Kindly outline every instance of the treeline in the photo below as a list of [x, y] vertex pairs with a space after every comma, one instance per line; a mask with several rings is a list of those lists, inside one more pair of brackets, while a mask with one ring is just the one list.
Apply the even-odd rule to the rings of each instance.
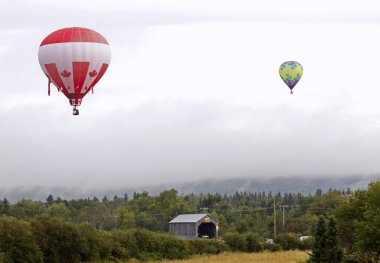
[[28, 221], [19, 220], [13, 217], [0, 217], [0, 262], [8, 263], [13, 262], [37, 263], [48, 262], [56, 263], [61, 262], [69, 263], [74, 262], [104, 260], [112, 261], [123, 260], [134, 258], [141, 260], [178, 259], [189, 257], [192, 252], [189, 247], [185, 242], [165, 233], [156, 233], [145, 230], [116, 230], [109, 232], [101, 230], [97, 230], [88, 224], [77, 224], [65, 221], [61, 219], [48, 217], [38, 217]]
[[[217, 254], [228, 251], [258, 252], [267, 249], [274, 251], [282, 249], [310, 249], [312, 246], [306, 246], [295, 237], [291, 238], [285, 237], [287, 246], [282, 247], [277, 244], [266, 244], [263, 238], [253, 234], [226, 234], [224, 240], [200, 239], [184, 241], [166, 233], [154, 232], [142, 229], [121, 230], [117, 229], [110, 231], [99, 230], [86, 223], [78, 224], [66, 221], [62, 219], [44, 216], [40, 216], [27, 221], [17, 219], [13, 217], [5, 216], [0, 218], [0, 263], [29, 263], [33, 262], [38, 263], [46, 262], [59, 263], [64, 263], [95, 261], [125, 261], [133, 258], [143, 261], [169, 259], [184, 259], [196, 254]], [[288, 241], [292, 240], [290, 248]]]
[[[307, 249], [311, 247], [313, 238], [303, 242], [299, 241], [300, 236], [315, 236], [315, 227], [320, 217], [332, 218], [336, 221], [338, 245], [343, 252], [346, 262], [376, 262], [380, 254], [380, 181], [369, 184], [368, 191], [335, 190], [331, 189], [324, 193], [319, 189], [312, 195], [305, 195], [290, 193], [286, 194], [266, 192], [257, 193], [237, 192], [232, 195], [209, 194], [205, 195], [190, 194], [180, 197], [175, 190], [162, 191], [158, 196], [151, 196], [148, 192], [134, 193], [130, 199], [129, 195], [100, 198], [96, 197], [76, 200], [67, 200], [49, 195], [45, 202], [23, 199], [11, 205], [5, 197], [0, 203], [1, 232], [0, 237], [0, 258], [5, 262], [39, 262], [38, 257], [47, 262], [75, 262], [102, 259], [112, 260], [133, 258], [142, 259], [180, 258], [199, 253], [219, 253], [228, 249], [235, 251], [253, 251], [287, 249]], [[180, 213], [207, 213], [219, 220], [219, 231], [223, 241], [182, 241], [163, 233], [168, 231], [168, 222]], [[31, 251], [35, 258], [31, 259], [27, 255], [19, 256], [26, 251]], [[4, 261], [10, 255], [16, 255], [13, 261]], [[173, 251], [166, 247], [165, 242], [172, 243]], [[277, 234], [274, 238], [274, 221], [276, 221]], [[21, 238], [23, 242], [4, 237]], [[268, 238], [274, 239], [274, 244], [267, 243]], [[24, 244], [23, 247], [15, 247], [11, 244]], [[138, 241], [140, 237], [148, 237], [145, 241]]]
[[[104, 230], [142, 228], [153, 231], [162, 231], [167, 232], [169, 221], [179, 214], [194, 213], [208, 213], [220, 221], [220, 233], [236, 232], [240, 233], [253, 232], [266, 237], [273, 237], [273, 203], [275, 199], [277, 214], [277, 229], [283, 233], [292, 232], [310, 236], [312, 229], [312, 223], [316, 223], [318, 215], [329, 212], [341, 203], [346, 201], [346, 197], [352, 193], [350, 189], [344, 191], [330, 190], [325, 193], [318, 189], [314, 195], [305, 196], [300, 194], [288, 193], [283, 194], [279, 193], [274, 194], [263, 192], [259, 193], [237, 192], [232, 195], [209, 194], [205, 195], [198, 195], [190, 194], [180, 197], [174, 189], [162, 192], [157, 196], [150, 196], [148, 192], [134, 193], [131, 199], [126, 193], [123, 197], [115, 196], [111, 198], [105, 196], [101, 200], [97, 197], [74, 200], [65, 200], [59, 197], [55, 198], [50, 194], [45, 202], [23, 199], [11, 205], [5, 198], [0, 204], [0, 214], [27, 220], [37, 216], [43, 215], [60, 218], [77, 223], [87, 222], [96, 228]], [[285, 213], [285, 221], [282, 225], [282, 213]]]

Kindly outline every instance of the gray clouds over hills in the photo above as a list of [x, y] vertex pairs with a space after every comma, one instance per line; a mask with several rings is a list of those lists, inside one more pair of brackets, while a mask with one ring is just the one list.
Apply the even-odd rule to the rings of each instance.
[[131, 198], [134, 192], [148, 191], [152, 195], [156, 195], [162, 191], [174, 188], [181, 195], [192, 193], [198, 194], [217, 193], [230, 195], [236, 192], [255, 192], [290, 193], [314, 194], [317, 189], [322, 189], [324, 192], [330, 189], [346, 190], [348, 188], [355, 190], [366, 189], [369, 182], [380, 179], [380, 175], [363, 176], [357, 175], [351, 175], [342, 177], [321, 177], [315, 176], [310, 178], [294, 177], [275, 177], [267, 179], [238, 178], [232, 179], [216, 179], [212, 180], [208, 179], [184, 183], [169, 183], [151, 186], [133, 187], [129, 187], [126, 183], [125, 185], [112, 188], [107, 187], [101, 188], [87, 188], [79, 186], [70, 188], [58, 187], [19, 187], [7, 189], [0, 189], [0, 199], [5, 197], [13, 202], [25, 198], [44, 201], [49, 194], [66, 199], [89, 198], [97, 197], [101, 199], [105, 196], [111, 199], [116, 195], [122, 198], [126, 192]]
[[[200, 102], [196, 104], [182, 101], [180, 105], [175, 102], [168, 101], [144, 105], [129, 111], [115, 111], [109, 116], [98, 116], [96, 121], [83, 116], [78, 120], [53, 111], [41, 115], [40, 107], [32, 107], [26, 112], [21, 109], [9, 111], [1, 116], [3, 121], [0, 140], [4, 154], [0, 160], [3, 186], [14, 187], [26, 185], [31, 187], [40, 186], [59, 186], [75, 187], [79, 185], [91, 188], [116, 187], [120, 185], [129, 185], [135, 187], [174, 182], [183, 182], [205, 178], [227, 179], [233, 177], [240, 177], [268, 178], [280, 175], [285, 176], [295, 175], [308, 177], [317, 174], [323, 176], [331, 175], [336, 176], [364, 172], [368, 174], [379, 168], [375, 158], [380, 154], [380, 149], [375, 146], [380, 144], [380, 139], [374, 131], [370, 119], [354, 118], [337, 111], [320, 111], [316, 113], [299, 113], [288, 107], [272, 109], [240, 107], [228, 109], [210, 101]], [[65, 122], [55, 122], [57, 113]], [[345, 121], [344, 128], [338, 124]], [[17, 125], [18, 129], [8, 128]], [[50, 125], [47, 131], [45, 125]], [[75, 123], [75, 129], [71, 127]]]

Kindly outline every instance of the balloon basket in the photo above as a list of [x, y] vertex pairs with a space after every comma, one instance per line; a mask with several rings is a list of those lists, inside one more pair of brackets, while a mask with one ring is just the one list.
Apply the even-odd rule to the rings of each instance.
[[74, 106], [73, 111], [73, 115], [75, 116], [79, 115], [79, 110], [75, 107], [77, 106]]

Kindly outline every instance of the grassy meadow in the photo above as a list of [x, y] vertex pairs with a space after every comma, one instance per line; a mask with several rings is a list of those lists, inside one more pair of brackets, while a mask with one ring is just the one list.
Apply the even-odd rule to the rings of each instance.
[[270, 252], [264, 251], [266, 252], [254, 253], [225, 253], [218, 255], [210, 255], [196, 256], [186, 260], [164, 261], [160, 261], [156, 262], [165, 263], [252, 263], [250, 262], [259, 263], [298, 263], [305, 262], [309, 257], [307, 252], [301, 251], [290, 251]]
[[[227, 252], [217, 255], [206, 255], [194, 256], [189, 259], [181, 260], [173, 260], [151, 261], [151, 263], [302, 263], [306, 262], [309, 257], [306, 251], [297, 251], [288, 251], [270, 252], [268, 251], [256, 253]], [[133, 259], [128, 261], [121, 261], [127, 263], [141, 263], [141, 261]], [[103, 261], [101, 262], [89, 262], [92, 263], [105, 263], [109, 261]]]

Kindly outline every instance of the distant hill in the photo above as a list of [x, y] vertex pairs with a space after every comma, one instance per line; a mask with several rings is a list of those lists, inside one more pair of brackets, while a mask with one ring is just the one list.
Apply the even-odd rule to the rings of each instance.
[[284, 177], [265, 179], [242, 179], [220, 180], [205, 180], [197, 182], [184, 184], [182, 186], [175, 188], [181, 193], [217, 193], [217, 192], [221, 193], [232, 194], [237, 191], [244, 192], [242, 191], [253, 192], [262, 192], [262, 191], [275, 193], [279, 192], [283, 193], [287, 192], [307, 194], [314, 194], [317, 189], [319, 188], [326, 192], [330, 188], [344, 190], [348, 188], [355, 190], [360, 189], [366, 189], [369, 182], [380, 179], [380, 175], [370, 176], [366, 177], [360, 176], [338, 177], [333, 177], [329, 178], [325, 177], [317, 178], [319, 177], [310, 178]]
[[237, 191], [241, 192], [245, 191], [250, 192], [270, 192], [275, 193], [279, 192], [283, 193], [287, 192], [307, 194], [314, 194], [317, 189], [321, 189], [326, 192], [329, 188], [344, 190], [348, 188], [354, 190], [361, 189], [365, 189], [370, 181], [380, 180], [380, 174], [368, 176], [357, 175], [337, 177], [314, 177], [310, 178], [302, 177], [281, 177], [265, 179], [244, 178], [230, 179], [207, 179], [191, 182], [183, 183], [165, 184], [134, 188], [127, 187], [109, 188], [83, 189], [79, 187], [74, 188], [70, 187], [34, 187], [28, 188], [22, 187], [7, 189], [0, 189], [0, 198], [6, 198], [13, 202], [25, 198], [36, 200], [45, 200], [50, 193], [55, 197], [60, 197], [66, 199], [87, 198], [91, 198], [95, 196], [99, 198], [106, 196], [111, 199], [114, 195], [123, 196], [125, 192], [131, 197], [134, 192], [148, 191], [152, 195], [156, 195], [162, 191], [173, 188], [177, 190], [181, 196], [188, 193], [205, 194], [209, 193], [232, 194]]

